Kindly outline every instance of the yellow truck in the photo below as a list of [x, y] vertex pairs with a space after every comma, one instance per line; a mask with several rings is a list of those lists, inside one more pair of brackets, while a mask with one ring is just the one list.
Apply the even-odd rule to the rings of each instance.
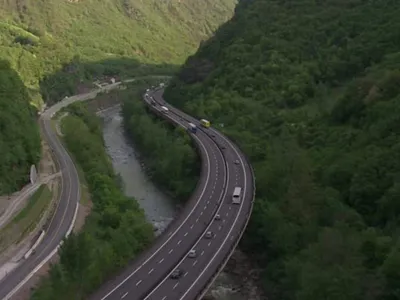
[[201, 119], [200, 122], [203, 127], [208, 128], [210, 127], [210, 122], [209, 121], [205, 119]]

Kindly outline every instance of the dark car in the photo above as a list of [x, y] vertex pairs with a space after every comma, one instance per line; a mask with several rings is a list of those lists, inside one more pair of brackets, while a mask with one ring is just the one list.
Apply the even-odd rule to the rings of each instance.
[[175, 279], [177, 279], [181, 277], [183, 273], [184, 272], [180, 269], [176, 269], [171, 273], [170, 278]]

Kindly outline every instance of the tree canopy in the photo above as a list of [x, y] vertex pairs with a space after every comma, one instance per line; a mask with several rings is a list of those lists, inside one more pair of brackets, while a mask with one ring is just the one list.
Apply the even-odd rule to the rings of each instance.
[[241, 244], [264, 270], [262, 282], [269, 299], [361, 299], [398, 299], [400, 270], [396, 267], [400, 259], [398, 232], [400, 228], [399, 183], [400, 166], [399, 162], [400, 134], [398, 125], [400, 105], [400, 1], [331, 0], [327, 1], [303, 0], [289, 1], [253, 0], [239, 2], [233, 18], [218, 29], [214, 36], [202, 44], [197, 53], [188, 59], [165, 92], [166, 100], [197, 117], [205, 117], [237, 142], [249, 157], [255, 169], [257, 190], [255, 205], [251, 220]]

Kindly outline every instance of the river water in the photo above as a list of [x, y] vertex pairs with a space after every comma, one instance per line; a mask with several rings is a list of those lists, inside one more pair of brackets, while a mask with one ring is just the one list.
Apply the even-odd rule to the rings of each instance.
[[[120, 107], [117, 106], [101, 112], [98, 114], [103, 120], [103, 135], [107, 151], [112, 160], [114, 170], [121, 175], [122, 180], [124, 184], [125, 194], [136, 199], [144, 210], [147, 218], [158, 230], [157, 233], [162, 232], [173, 219], [176, 211], [173, 201], [160, 191], [150, 180], [145, 173], [142, 165], [135, 152], [134, 145], [128, 141], [124, 134], [122, 126], [122, 116], [120, 116]], [[217, 300], [248, 300], [250, 299], [241, 293], [237, 293], [234, 291], [239, 289], [227, 273], [222, 272], [209, 292], [210, 299]]]

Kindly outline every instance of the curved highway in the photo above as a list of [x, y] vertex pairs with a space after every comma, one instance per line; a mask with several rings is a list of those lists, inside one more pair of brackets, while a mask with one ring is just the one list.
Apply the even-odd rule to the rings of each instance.
[[15, 269], [0, 282], [0, 299], [10, 299], [40, 268], [44, 264], [55, 254], [61, 241], [67, 235], [71, 232], [76, 214], [80, 197], [80, 186], [78, 174], [74, 165], [68, 153], [64, 148], [51, 127], [51, 118], [52, 114], [56, 109], [44, 113], [40, 119], [40, 124], [43, 133], [50, 147], [53, 151], [61, 173], [61, 190], [56, 210], [51, 220], [45, 229], [45, 235], [42, 241], [37, 247], [34, 252]]
[[[198, 127], [197, 134], [190, 134], [197, 146], [202, 158], [202, 166], [200, 180], [194, 193], [181, 214], [151, 248], [126, 268], [124, 272], [106, 284], [92, 296], [90, 300], [115, 300], [119, 299], [144, 300], [191, 300], [200, 298], [227, 261], [241, 237], [250, 215], [254, 196], [254, 177], [252, 169], [244, 155], [232, 142], [213, 128], [202, 128], [199, 121], [165, 103], [162, 97], [163, 89], [150, 90], [143, 96], [150, 110], [173, 123], [186, 129], [190, 121]], [[242, 188], [242, 200], [240, 204], [232, 204], [233, 189], [238, 186]], [[177, 280], [170, 278], [175, 269], [181, 270], [182, 274]], [[192, 249], [196, 251], [196, 257], [189, 257], [189, 253]], [[169, 109], [167, 113], [162, 113], [161, 104]], [[209, 231], [213, 234], [211, 238], [206, 238], [205, 234]]]

